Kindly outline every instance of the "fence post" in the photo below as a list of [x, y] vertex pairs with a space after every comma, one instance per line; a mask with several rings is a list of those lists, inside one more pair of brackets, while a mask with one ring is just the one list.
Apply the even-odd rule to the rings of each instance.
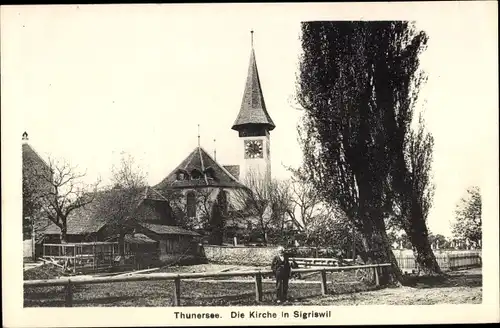
[[375, 284], [378, 287], [380, 285], [379, 278], [378, 267], [374, 267], [373, 270], [374, 270]]
[[257, 303], [262, 301], [262, 275], [259, 271], [255, 276], [255, 295]]
[[71, 282], [71, 280], [68, 280], [68, 284], [66, 285], [65, 302], [65, 306], [68, 307], [72, 307], [73, 297], [73, 285]]
[[323, 270], [321, 270], [321, 287], [322, 295], [326, 295], [327, 293], [327, 283], [326, 276], [326, 272], [323, 268]]
[[173, 306], [180, 306], [180, 300], [181, 296], [180, 287], [180, 281], [181, 281], [180, 277], [176, 277], [174, 280], [174, 289], [173, 302]]

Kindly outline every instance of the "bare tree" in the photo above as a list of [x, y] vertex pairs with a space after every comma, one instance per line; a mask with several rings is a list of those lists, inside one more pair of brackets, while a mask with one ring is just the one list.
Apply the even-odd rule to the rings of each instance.
[[78, 173], [77, 168], [64, 161], [59, 161], [49, 158], [47, 169], [40, 169], [34, 168], [32, 173], [39, 181], [43, 181], [46, 187], [38, 189], [31, 195], [32, 199], [40, 209], [43, 215], [61, 229], [61, 242], [67, 242], [67, 218], [73, 211], [90, 203], [94, 200], [95, 192], [100, 181], [94, 183], [89, 185], [82, 182], [87, 173]]
[[300, 168], [295, 170], [291, 170], [293, 174], [292, 174], [290, 186], [291, 191], [290, 204], [288, 208], [288, 214], [293, 222], [298, 228], [300, 230], [308, 234], [310, 233], [309, 228], [317, 220], [322, 220], [323, 218], [333, 216], [334, 212], [333, 208], [324, 203], [323, 199], [319, 193], [315, 190], [313, 185], [308, 181], [303, 168]]
[[268, 234], [275, 228], [285, 222], [285, 215], [289, 212], [288, 208], [290, 205], [288, 187], [287, 183], [276, 180], [269, 181], [265, 177], [254, 170], [252, 170], [247, 173], [243, 183], [247, 188], [236, 191], [234, 199], [235, 205], [239, 210], [235, 212], [236, 218], [241, 222], [245, 222], [259, 231], [264, 243], [268, 243]]
[[[119, 244], [122, 245], [124, 236], [129, 230], [134, 228], [135, 224], [141, 219], [150, 216], [153, 210], [148, 207], [139, 207], [145, 196], [147, 184], [145, 175], [140, 167], [136, 165], [134, 159], [131, 155], [123, 153], [120, 162], [118, 166], [113, 165], [112, 168], [111, 186], [100, 191], [93, 197], [97, 197], [96, 202], [97, 211], [96, 212], [99, 217], [105, 218], [107, 223], [108, 233], [112, 235], [118, 236]], [[120, 246], [120, 251], [123, 256], [124, 249]]]
[[[200, 188], [195, 190], [184, 191], [177, 189], [169, 189], [164, 191], [164, 195], [169, 201], [179, 226], [189, 229], [208, 229], [213, 205], [214, 204], [213, 195], [213, 189], [207, 188]], [[188, 199], [192, 195], [194, 202], [190, 205]], [[188, 206], [194, 206], [193, 213], [192, 214], [188, 208]]]

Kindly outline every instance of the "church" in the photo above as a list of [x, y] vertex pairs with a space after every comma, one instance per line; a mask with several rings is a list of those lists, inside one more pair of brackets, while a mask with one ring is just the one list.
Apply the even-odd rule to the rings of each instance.
[[[161, 249], [169, 250], [168, 241], [201, 235], [210, 237], [214, 235], [213, 217], [224, 218], [218, 222], [219, 239], [215, 243], [222, 243], [224, 239], [232, 242], [236, 236], [239, 244], [256, 223], [256, 218], [245, 207], [241, 200], [242, 193], [250, 193], [250, 186], [244, 185], [247, 178], [252, 175], [257, 177], [264, 183], [271, 182], [270, 132], [276, 127], [266, 108], [255, 56], [252, 31], [252, 43], [247, 76], [240, 108], [231, 129], [235, 131], [235, 137], [240, 139], [239, 162], [231, 165], [222, 165], [198, 144], [177, 167], [156, 185], [146, 188], [140, 202], [140, 206], [154, 209], [155, 215], [142, 219], [137, 229], [158, 241]], [[99, 207], [99, 198], [104, 195], [101, 191], [94, 202], [71, 213], [67, 223], [68, 240], [72, 242], [104, 241], [108, 239], [105, 229], [108, 218], [102, 216], [94, 209]], [[23, 170], [33, 167], [31, 157], [35, 158], [37, 163], [47, 165], [28, 144], [26, 132], [23, 136]], [[44, 220], [43, 239], [58, 242], [60, 235], [60, 229], [50, 222]], [[219, 215], [213, 215], [213, 209], [220, 210]]]
[[[245, 181], [249, 175], [254, 175], [266, 182], [271, 181], [270, 132], [276, 127], [267, 110], [258, 71], [253, 43], [253, 31], [251, 31], [252, 43], [248, 71], [241, 104], [238, 114], [231, 128], [236, 132], [235, 137], [239, 138], [241, 147], [239, 151], [240, 155], [240, 161], [231, 165], [222, 165], [198, 144], [180, 164], [158, 184], [154, 188], [165, 194], [175, 191], [182, 195], [180, 201], [185, 207], [184, 219], [193, 219], [199, 222], [203, 220], [202, 216], [207, 215], [207, 202], [209, 209], [216, 204], [220, 206], [227, 219], [226, 228], [246, 229], [249, 222], [236, 222], [230, 213], [243, 210], [236, 200], [238, 194], [249, 189], [245, 185]], [[196, 230], [203, 230], [203, 226], [199, 225]], [[176, 214], [178, 220], [183, 220]]]

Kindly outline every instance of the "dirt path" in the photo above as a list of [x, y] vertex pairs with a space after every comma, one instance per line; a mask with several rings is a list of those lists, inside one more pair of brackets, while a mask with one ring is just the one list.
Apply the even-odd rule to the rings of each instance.
[[425, 278], [420, 278], [411, 286], [407, 286], [395, 288], [387, 288], [371, 291], [364, 291], [356, 293], [348, 294], [329, 295], [321, 297], [300, 300], [299, 304], [306, 305], [397, 305], [420, 305], [443, 304], [461, 304], [465, 303], [474, 304], [478, 304], [482, 303], [482, 281], [481, 268], [453, 272], [449, 272], [447, 279]]
[[420, 305], [443, 304], [462, 304], [466, 303], [473, 304], [480, 304], [482, 301], [482, 288], [453, 287], [436, 289], [436, 288], [423, 289], [408, 287], [395, 288], [339, 295], [329, 295], [327, 296], [301, 300], [298, 304], [305, 305]]

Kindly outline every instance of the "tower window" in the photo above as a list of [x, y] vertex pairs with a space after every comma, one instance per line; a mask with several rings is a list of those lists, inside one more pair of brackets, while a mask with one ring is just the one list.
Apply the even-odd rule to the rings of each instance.
[[266, 127], [260, 126], [249, 126], [239, 131], [239, 137], [248, 137], [265, 136], [267, 135], [267, 131]]
[[187, 194], [187, 199], [186, 204], [187, 210], [187, 216], [190, 217], [196, 217], [196, 196], [194, 192], [193, 191], [189, 191]]

